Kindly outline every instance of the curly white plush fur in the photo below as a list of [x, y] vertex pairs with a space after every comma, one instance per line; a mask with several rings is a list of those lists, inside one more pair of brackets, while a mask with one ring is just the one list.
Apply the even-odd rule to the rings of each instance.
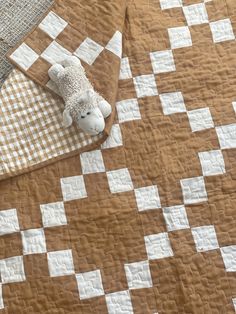
[[89, 134], [94, 135], [101, 133], [104, 129], [105, 125], [105, 118], [109, 116], [111, 112], [111, 106], [105, 99], [96, 92], [94, 90], [92, 85], [86, 76], [85, 71], [79, 59], [75, 56], [71, 56], [62, 61], [60, 64], [54, 64], [48, 71], [50, 79], [56, 83], [65, 102], [65, 109], [63, 113], [63, 122], [66, 127], [70, 126], [74, 119], [80, 128], [85, 132]]

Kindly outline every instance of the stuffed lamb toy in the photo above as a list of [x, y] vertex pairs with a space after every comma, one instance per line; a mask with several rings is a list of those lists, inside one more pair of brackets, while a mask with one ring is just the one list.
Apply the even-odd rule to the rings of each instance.
[[86, 76], [85, 71], [79, 59], [73, 55], [60, 62], [55, 64], [49, 69], [48, 73], [51, 80], [55, 82], [65, 102], [65, 108], [63, 114], [63, 123], [65, 127], [69, 127], [74, 120], [81, 129], [86, 133], [92, 135], [100, 134], [105, 129], [105, 118], [111, 114], [111, 107], [109, 103], [93, 89], [92, 85]]

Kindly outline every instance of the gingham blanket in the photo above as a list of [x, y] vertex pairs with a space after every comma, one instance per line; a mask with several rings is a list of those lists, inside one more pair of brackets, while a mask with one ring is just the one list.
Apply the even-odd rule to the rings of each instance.
[[[41, 39], [47, 34], [48, 41], [38, 40], [31, 34], [11, 52], [9, 57], [21, 66], [21, 71], [16, 70], [4, 87], [11, 106], [10, 114], [21, 112], [25, 116], [34, 109], [33, 105], [46, 107], [50, 114], [59, 117], [61, 103], [51, 94], [28, 79], [25, 75], [48, 86], [47, 69], [52, 59], [65, 49], [81, 58], [98, 89], [107, 97], [115, 97], [118, 77], [119, 81], [115, 107], [116, 115], [111, 118], [110, 137], [92, 150], [56, 162], [40, 169], [0, 182], [0, 313], [10, 313], [142, 314], [234, 314], [236, 305], [236, 140], [236, 77], [235, 73], [236, 55], [236, 0], [205, 1], [199, 0], [137, 0], [128, 2], [96, 0], [60, 0], [35, 30]], [[78, 31], [79, 44], [65, 32], [72, 31], [68, 18]], [[35, 144], [40, 145], [38, 134], [45, 140], [44, 134], [32, 130]], [[40, 116], [35, 115], [35, 123], [29, 124], [32, 128], [44, 120]], [[123, 54], [120, 60], [120, 36], [123, 32]], [[64, 135], [59, 135], [53, 141], [55, 147]], [[58, 106], [56, 115], [50, 111], [54, 105]], [[67, 136], [68, 142], [74, 131], [70, 130]], [[10, 82], [17, 87], [14, 95]], [[26, 124], [21, 131], [30, 132]], [[115, 28], [120, 22], [124, 28]], [[11, 101], [17, 96], [19, 101]]]

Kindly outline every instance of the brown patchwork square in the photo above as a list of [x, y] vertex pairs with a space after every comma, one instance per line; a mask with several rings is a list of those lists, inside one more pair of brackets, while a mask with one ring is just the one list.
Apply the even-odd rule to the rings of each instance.
[[53, 41], [51, 37], [46, 33], [38, 27], [31, 33], [30, 33], [28, 37], [27, 36], [24, 42], [30, 47], [37, 53], [40, 55], [51, 43]]

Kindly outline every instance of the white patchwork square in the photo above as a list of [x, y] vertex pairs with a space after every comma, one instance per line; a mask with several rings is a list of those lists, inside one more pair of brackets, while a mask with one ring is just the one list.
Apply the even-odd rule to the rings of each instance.
[[109, 136], [105, 142], [101, 145], [102, 149], [106, 149], [111, 148], [118, 147], [123, 145], [122, 136], [121, 130], [119, 124], [113, 124], [110, 132]]
[[39, 55], [32, 49], [27, 45], [24, 43], [23, 43], [10, 55], [10, 59], [12, 60], [20, 66], [23, 70], [27, 71], [34, 63], [39, 57]]
[[166, 50], [164, 51], [160, 51], [152, 52], [150, 53], [150, 57], [154, 74], [176, 71], [173, 54], [171, 50]]
[[122, 168], [124, 169], [115, 170], [107, 172], [107, 174], [108, 182], [111, 193], [119, 193], [133, 190], [134, 189], [131, 177], [129, 172], [127, 168]]
[[213, 151], [200, 152], [198, 153], [202, 169], [203, 175], [206, 176], [216, 175], [223, 174], [227, 171], [225, 171], [225, 166], [223, 154], [222, 154], [221, 150], [211, 150]]
[[53, 41], [43, 52], [41, 55], [42, 58], [51, 64], [59, 63], [69, 56], [73, 55], [72, 54], [72, 53], [63, 47], [55, 41]]
[[100, 270], [97, 270], [93, 271], [76, 274], [76, 278], [79, 291], [79, 295], [81, 300], [87, 299], [104, 295], [104, 291], [102, 281]]
[[52, 38], [55, 39], [65, 28], [68, 24], [68, 23], [51, 10], [48, 14], [39, 25], [38, 27], [46, 33]]
[[62, 251], [58, 251], [48, 252], [47, 254], [48, 264], [50, 276], [53, 277], [69, 275], [71, 275], [75, 273], [74, 268], [72, 252], [71, 250], [60, 250]]
[[56, 203], [51, 203], [40, 205], [40, 208], [42, 216], [43, 226], [46, 227], [51, 227], [65, 225], [67, 224], [67, 220], [65, 212], [64, 203], [62, 202], [54, 202]]
[[236, 313], [236, 298], [233, 298], [232, 300], [234, 307]]
[[77, 50], [76, 50], [74, 54], [78, 57], [85, 62], [90, 65], [92, 65], [100, 54], [104, 49], [105, 48], [91, 39], [87, 37], [82, 43]]
[[217, 43], [230, 40], [234, 40], [235, 38], [235, 37], [230, 19], [226, 19], [213, 22], [210, 22], [210, 26], [214, 42]]
[[232, 105], [235, 112], [236, 114], [236, 102], [232, 102]]
[[168, 93], [160, 94], [160, 98], [164, 114], [167, 115], [178, 113], [186, 112], [186, 109], [183, 96], [181, 92], [171, 92], [173, 93]]
[[6, 234], [14, 233], [15, 232], [19, 232], [20, 230], [17, 214], [17, 210], [15, 209], [7, 209], [9, 210], [4, 210], [0, 211], [0, 236]]
[[139, 105], [137, 99], [126, 99], [128, 100], [123, 100], [116, 103], [116, 107], [119, 121], [121, 123], [128, 121], [136, 120], [140, 120], [141, 118], [140, 110], [139, 109]]
[[205, 226], [193, 228], [191, 229], [194, 240], [196, 246], [197, 252], [202, 252], [217, 249], [219, 248], [219, 246], [215, 230], [214, 226], [208, 225], [210, 226]]
[[224, 262], [225, 267], [227, 272], [235, 272], [236, 270], [236, 245], [231, 245], [233, 246], [229, 246], [223, 247], [219, 250], [221, 250], [221, 254]]
[[80, 158], [82, 170], [83, 175], [84, 174], [97, 173], [101, 172], [105, 172], [105, 168], [102, 155], [101, 150], [95, 150], [93, 151], [85, 152], [81, 154], [80, 153]]
[[208, 17], [207, 11], [204, 3], [199, 3], [197, 4], [190, 5], [188, 6], [184, 6], [183, 9], [185, 16], [186, 19], [189, 26], [193, 25], [197, 25], [207, 23], [209, 22]]
[[214, 123], [209, 108], [203, 108], [199, 109], [193, 110], [187, 112], [187, 113], [192, 131], [193, 132], [199, 131], [207, 129], [212, 128], [214, 127]]
[[126, 291], [121, 291], [108, 294], [107, 293], [105, 297], [108, 311], [109, 314], [117, 314], [121, 313], [128, 314], [134, 314], [132, 304], [129, 290]]
[[152, 281], [149, 265], [149, 261], [140, 261], [142, 262], [137, 262], [124, 265], [127, 280], [129, 289], [132, 289], [149, 288], [153, 286]]
[[180, 230], [190, 228], [188, 219], [184, 205], [178, 205], [174, 206], [168, 207], [163, 208], [163, 213], [167, 228], [168, 231]]
[[138, 98], [140, 98], [148, 96], [153, 96], [158, 95], [157, 84], [156, 86], [155, 76], [152, 74], [148, 75], [144, 75], [138, 76], [134, 78], [133, 79], [136, 92]]
[[132, 74], [129, 62], [129, 58], [127, 57], [125, 57], [121, 59], [120, 71], [119, 78], [121, 80], [132, 78]]
[[4, 308], [3, 295], [2, 289], [2, 285], [0, 282], [0, 309], [3, 309]]
[[23, 231], [21, 231], [22, 240], [23, 248], [23, 253], [24, 255], [35, 254], [45, 253], [47, 251], [46, 246], [46, 242], [45, 238], [44, 229], [42, 228], [38, 229], [31, 229]]
[[183, 195], [184, 203], [187, 204], [192, 204], [207, 201], [207, 191], [206, 193], [204, 178], [200, 176], [200, 177], [189, 178], [180, 180]]
[[182, 0], [160, 0], [160, 5], [162, 10], [167, 9], [178, 7], [182, 7], [183, 5]]
[[216, 131], [219, 141], [221, 149], [223, 149], [236, 148], [236, 123], [234, 124], [216, 127]]
[[181, 48], [186, 47], [192, 46], [192, 41], [190, 31], [188, 27], [186, 26], [180, 26], [182, 27], [169, 28], [168, 31], [171, 47], [173, 49]]
[[85, 198], [87, 197], [87, 193], [84, 181], [84, 179], [82, 175], [78, 176], [77, 176], [61, 178], [61, 186], [63, 198], [64, 201], [68, 201]]
[[149, 235], [144, 237], [146, 249], [149, 260], [160, 259], [170, 257], [174, 255], [170, 242], [168, 235], [168, 233], [158, 233], [160, 234], [155, 234]]
[[153, 185], [155, 186], [151, 186], [139, 188], [134, 190], [135, 192], [136, 201], [138, 208], [139, 211], [143, 211], [153, 209], [161, 208], [161, 204], [158, 190], [157, 186]]
[[122, 35], [120, 31], [116, 31], [112, 38], [111, 39], [108, 43], [106, 47], [106, 49], [118, 56], [120, 59], [122, 56]]
[[14, 256], [16, 257], [5, 258], [7, 259], [0, 260], [0, 267], [1, 279], [2, 283], [8, 283], [17, 282], [21, 282], [26, 280], [24, 269], [24, 267], [23, 256]]

